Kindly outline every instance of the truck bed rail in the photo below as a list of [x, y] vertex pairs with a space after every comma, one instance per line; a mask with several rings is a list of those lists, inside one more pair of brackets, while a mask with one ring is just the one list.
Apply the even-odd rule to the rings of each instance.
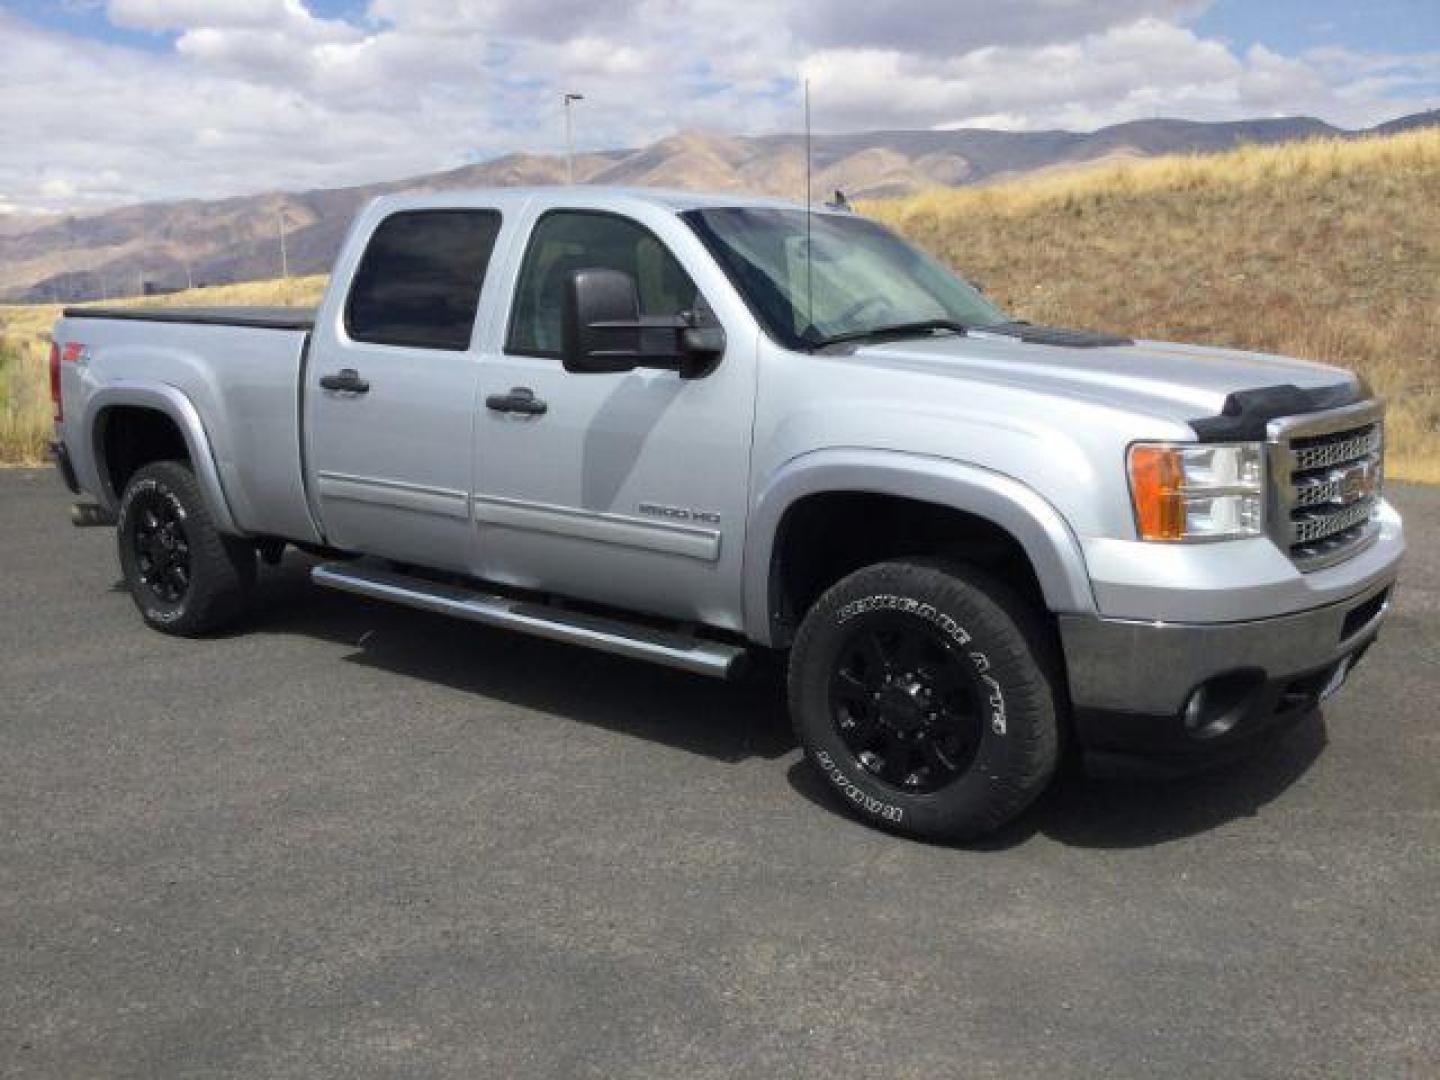
[[312, 307], [271, 307], [249, 306], [205, 307], [86, 307], [66, 307], [62, 313], [66, 319], [109, 319], [228, 326], [297, 331], [313, 330], [316, 309]]

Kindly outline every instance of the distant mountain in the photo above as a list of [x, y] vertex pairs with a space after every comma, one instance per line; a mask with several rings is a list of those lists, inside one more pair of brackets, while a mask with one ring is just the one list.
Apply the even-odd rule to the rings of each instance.
[[1440, 108], [1399, 118], [1376, 126], [1372, 131], [1377, 134], [1394, 134], [1426, 127], [1440, 126]]
[[[328, 270], [356, 210], [374, 196], [391, 192], [564, 183], [563, 157], [516, 153], [479, 164], [395, 182], [295, 193], [273, 193], [224, 199], [148, 203], [88, 214], [0, 217], [0, 297], [15, 301], [73, 300], [136, 294], [146, 286], [165, 289], [280, 276], [279, 230], [283, 213], [289, 270], [294, 275]], [[1305, 117], [1214, 123], [1159, 119], [1118, 124], [1089, 133], [974, 130], [877, 131], [814, 136], [814, 190], [818, 198], [838, 188], [851, 197], [891, 197], [939, 186], [960, 186], [1117, 157], [1146, 157], [1180, 152], [1215, 153], [1245, 143], [1275, 143], [1314, 137], [1384, 134], [1440, 124], [1440, 110], [1394, 120], [1367, 131], [1348, 132]], [[742, 137], [689, 131], [670, 136], [644, 148], [576, 155], [576, 177], [583, 183], [802, 194], [804, 179], [803, 137], [794, 134]]]

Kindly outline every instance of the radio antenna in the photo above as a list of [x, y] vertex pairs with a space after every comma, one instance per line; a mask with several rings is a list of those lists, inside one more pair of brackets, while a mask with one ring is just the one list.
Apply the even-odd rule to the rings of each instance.
[[810, 81], [808, 77], [803, 82], [804, 96], [805, 204], [805, 219], [806, 223], [805, 246], [806, 296], [807, 302], [806, 320], [808, 328], [813, 326], [812, 232], [812, 143]]

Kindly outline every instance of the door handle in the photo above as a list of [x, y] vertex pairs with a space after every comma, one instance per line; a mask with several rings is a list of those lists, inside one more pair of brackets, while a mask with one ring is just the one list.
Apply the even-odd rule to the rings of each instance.
[[549, 407], [546, 402], [536, 397], [533, 390], [527, 387], [515, 387], [506, 394], [491, 394], [486, 399], [486, 407], [497, 412], [516, 413], [526, 415], [544, 415]]
[[345, 368], [337, 373], [324, 375], [319, 380], [319, 384], [323, 389], [337, 391], [360, 394], [368, 392], [370, 385], [367, 381], [361, 378], [357, 370], [352, 368]]

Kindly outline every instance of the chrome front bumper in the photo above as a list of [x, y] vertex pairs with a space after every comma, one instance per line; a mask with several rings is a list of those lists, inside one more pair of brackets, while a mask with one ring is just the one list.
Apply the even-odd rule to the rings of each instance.
[[1342, 601], [1302, 612], [1245, 622], [1197, 624], [1111, 619], [1087, 615], [1060, 615], [1059, 621], [1079, 739], [1083, 746], [1105, 750], [1168, 753], [1239, 741], [1285, 714], [1311, 711], [1334, 678], [1343, 676], [1377, 635], [1394, 595], [1394, 573]]

